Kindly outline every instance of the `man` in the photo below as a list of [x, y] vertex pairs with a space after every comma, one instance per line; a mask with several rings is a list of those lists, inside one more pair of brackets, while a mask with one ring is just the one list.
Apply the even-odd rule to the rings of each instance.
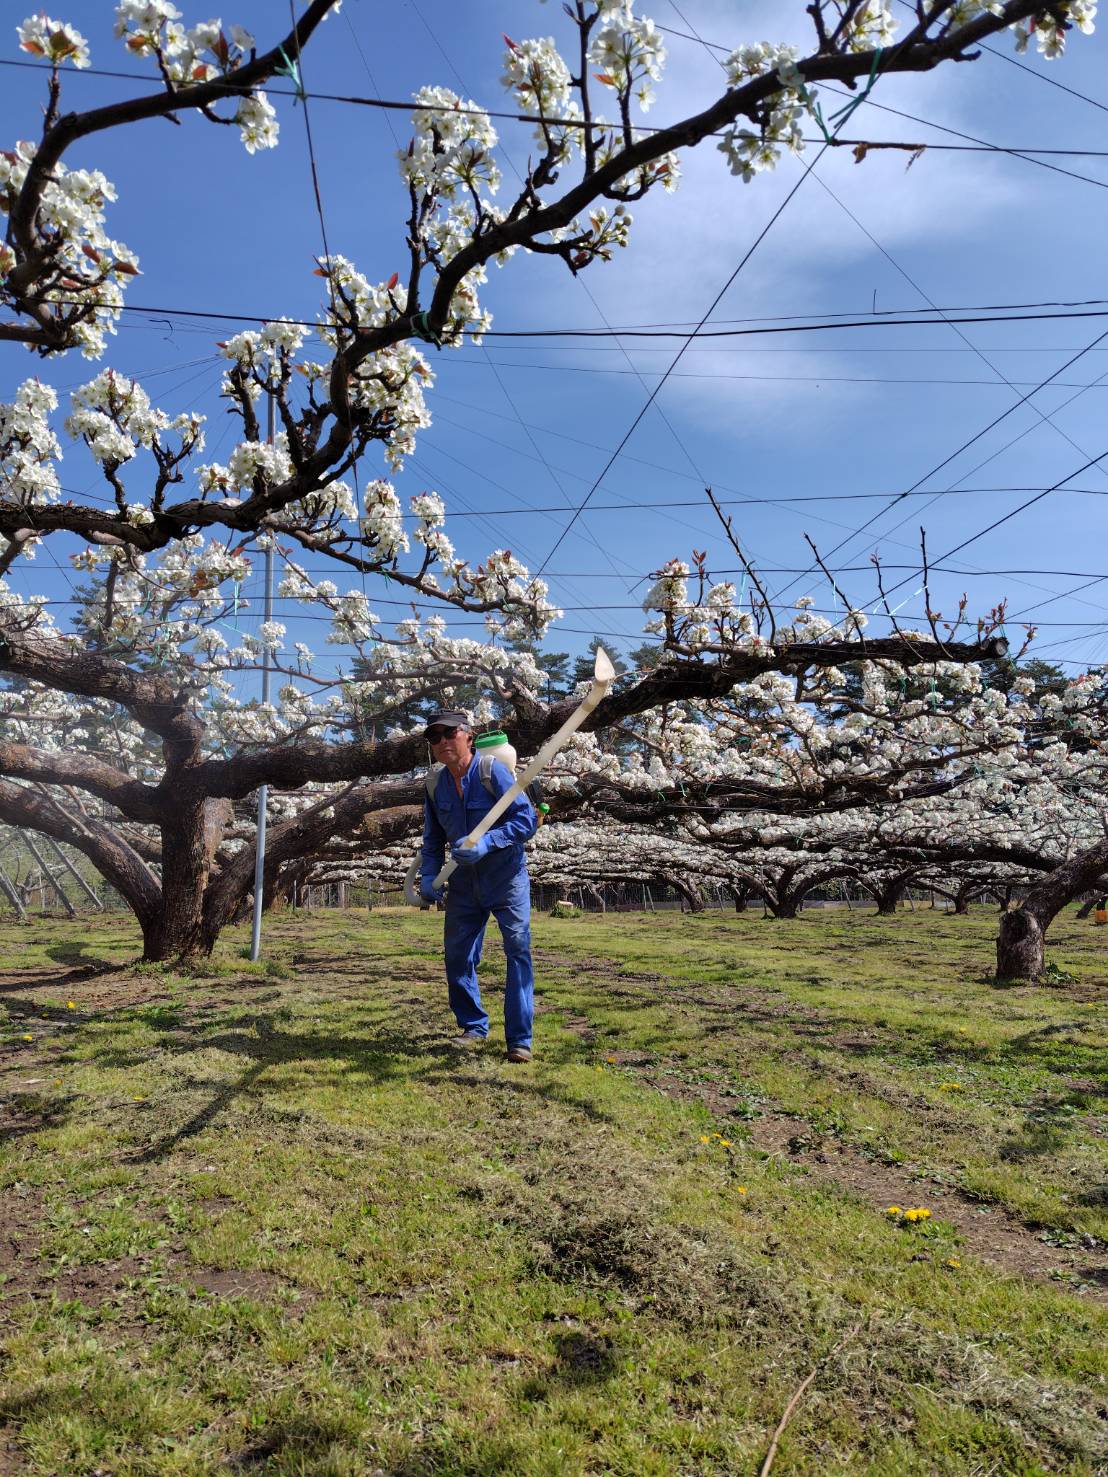
[[493, 794], [484, 786], [466, 712], [440, 710], [429, 718], [425, 732], [434, 760], [443, 766], [425, 803], [421, 863], [421, 894], [427, 902], [439, 901], [443, 890], [434, 888], [434, 879], [443, 864], [447, 843], [458, 866], [449, 883], [444, 924], [444, 952], [450, 1005], [461, 1031], [456, 1045], [477, 1045], [487, 1037], [490, 1021], [481, 1001], [477, 973], [486, 926], [491, 912], [500, 927], [507, 963], [504, 1014], [508, 1061], [518, 1063], [531, 1061], [534, 974], [530, 952], [529, 883], [523, 845], [537, 830], [537, 817], [531, 802], [522, 793], [472, 849], [460, 844], [514, 782], [512, 772], [498, 760], [487, 766]]

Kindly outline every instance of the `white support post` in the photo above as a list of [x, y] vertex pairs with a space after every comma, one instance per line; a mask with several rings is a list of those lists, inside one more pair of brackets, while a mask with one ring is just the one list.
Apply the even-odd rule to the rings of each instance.
[[[258, 790], [256, 833], [256, 849], [250, 959], [255, 962], [260, 958], [261, 928], [264, 894], [264, 876], [268, 786], [264, 783]], [[268, 623], [272, 620], [273, 606], [273, 566], [272, 533], [265, 554], [264, 622]], [[262, 654], [262, 704], [268, 704], [270, 691], [270, 664], [268, 647], [264, 647]], [[274, 439], [274, 395], [270, 390], [268, 394], [267, 442], [272, 447]]]

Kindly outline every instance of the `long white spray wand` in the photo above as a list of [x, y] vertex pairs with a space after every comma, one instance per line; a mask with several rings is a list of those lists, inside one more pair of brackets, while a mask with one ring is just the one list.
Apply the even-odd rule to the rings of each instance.
[[[586, 696], [578, 707], [540, 750], [513, 784], [494, 804], [461, 844], [470, 849], [495, 823], [513, 802], [541, 772], [606, 695], [616, 675], [612, 662], [602, 647], [596, 649], [593, 678]], [[448, 858], [434, 880], [434, 887], [443, 887], [459, 864], [452, 858]]]

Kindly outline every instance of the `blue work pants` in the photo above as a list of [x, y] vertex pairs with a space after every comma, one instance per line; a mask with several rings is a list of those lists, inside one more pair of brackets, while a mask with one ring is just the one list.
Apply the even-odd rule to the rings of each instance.
[[461, 1029], [488, 1035], [489, 1017], [482, 1004], [477, 974], [487, 924], [491, 913], [500, 928], [507, 963], [504, 1005], [505, 1035], [508, 1048], [532, 1046], [534, 973], [531, 957], [529, 880], [524, 870], [514, 877], [500, 900], [486, 905], [475, 896], [476, 889], [452, 885], [448, 894], [444, 925], [444, 949], [450, 1006]]

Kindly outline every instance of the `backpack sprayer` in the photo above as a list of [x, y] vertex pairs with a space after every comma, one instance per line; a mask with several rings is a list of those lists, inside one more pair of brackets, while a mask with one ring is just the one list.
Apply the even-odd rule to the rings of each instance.
[[[566, 721], [546, 743], [510, 787], [493, 805], [461, 843], [466, 848], [472, 847], [494, 824], [520, 794], [526, 790], [607, 694], [616, 674], [612, 663], [606, 652], [597, 646], [592, 681], [583, 700]], [[422, 857], [418, 851], [405, 880], [404, 893], [406, 901], [417, 906], [426, 907], [418, 892], [418, 880]], [[448, 858], [434, 880], [434, 887], [444, 886], [459, 864], [452, 858]]]

